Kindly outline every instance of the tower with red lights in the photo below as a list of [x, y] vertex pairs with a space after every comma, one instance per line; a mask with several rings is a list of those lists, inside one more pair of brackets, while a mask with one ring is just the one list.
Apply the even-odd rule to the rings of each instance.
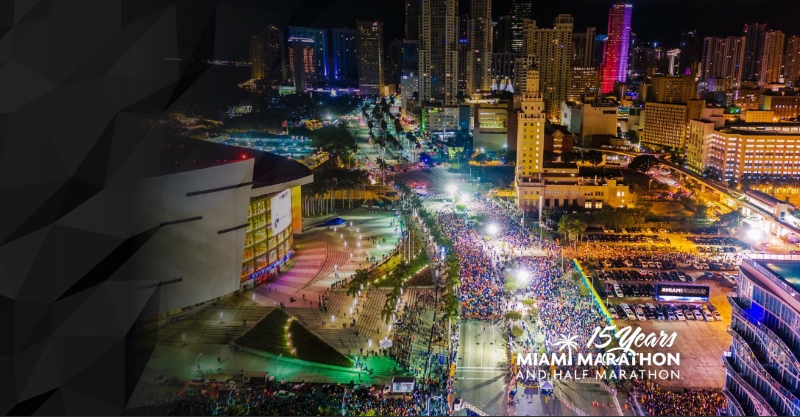
[[613, 92], [614, 85], [615, 81], [626, 82], [627, 65], [630, 43], [631, 25], [632, 5], [627, 3], [616, 3], [611, 8], [609, 13], [608, 28], [608, 38], [605, 45], [604, 57], [602, 66], [601, 85], [601, 92], [605, 94]]

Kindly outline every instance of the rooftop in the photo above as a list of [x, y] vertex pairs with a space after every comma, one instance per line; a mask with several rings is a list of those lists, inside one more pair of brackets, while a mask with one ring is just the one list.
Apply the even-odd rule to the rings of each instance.
[[796, 291], [800, 291], [800, 261], [783, 261], [761, 260], [755, 261], [775, 275], [779, 277], [788, 284]]
[[251, 159], [255, 159], [253, 176], [254, 188], [269, 186], [285, 183], [312, 176], [310, 169], [298, 162], [276, 154], [201, 140], [182, 137], [161, 137], [145, 140], [140, 147], [144, 157], [140, 174], [145, 178], [170, 175], [183, 172], [187, 172]]

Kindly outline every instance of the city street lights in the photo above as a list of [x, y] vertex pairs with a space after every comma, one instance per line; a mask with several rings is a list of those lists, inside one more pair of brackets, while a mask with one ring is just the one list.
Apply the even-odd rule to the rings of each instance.
[[520, 285], [527, 285], [528, 281], [530, 278], [530, 274], [525, 270], [519, 270], [517, 274], [517, 280]]
[[497, 225], [495, 224], [490, 224], [487, 228], [487, 232], [489, 235], [493, 237], [498, 233], [499, 229]]

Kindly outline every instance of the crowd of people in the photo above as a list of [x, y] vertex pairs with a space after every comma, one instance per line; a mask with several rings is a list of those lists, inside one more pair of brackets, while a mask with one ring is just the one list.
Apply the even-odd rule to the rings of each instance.
[[498, 272], [496, 265], [499, 260], [499, 255], [495, 252], [486, 251], [486, 243], [481, 236], [468, 226], [465, 218], [453, 212], [438, 212], [437, 217], [437, 222], [453, 243], [461, 264], [459, 296], [461, 305], [461, 314], [463, 318], [487, 320], [495, 320], [500, 318], [502, 314], [501, 304], [503, 295], [502, 284], [502, 277]]
[[651, 416], [672, 416], [679, 415], [712, 416], [718, 415], [718, 411], [725, 407], [725, 396], [719, 389], [701, 389], [697, 390], [687, 389], [676, 391], [664, 389], [649, 381], [641, 380], [632, 380], [632, 391], [636, 396], [631, 395], [628, 401], [636, 401], [644, 412]]
[[347, 391], [333, 395], [326, 393], [315, 394], [310, 393], [288, 396], [276, 396], [275, 392], [262, 389], [254, 390], [240, 390], [232, 395], [222, 394], [218, 395], [199, 395], [189, 396], [171, 392], [149, 392], [136, 399], [137, 410], [141, 415], [210, 416], [254, 415], [314, 416], [337, 415], [364, 415], [373, 409], [375, 415], [417, 416], [424, 412], [425, 400], [428, 394], [421, 390], [416, 390], [409, 395], [401, 397], [386, 397], [378, 390], [372, 391], [354, 391], [351, 386]]

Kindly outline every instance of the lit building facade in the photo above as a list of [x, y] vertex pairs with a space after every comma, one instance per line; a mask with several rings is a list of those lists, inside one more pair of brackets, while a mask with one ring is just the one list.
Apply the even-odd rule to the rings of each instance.
[[599, 72], [597, 68], [591, 67], [573, 67], [571, 70], [572, 83], [568, 99], [571, 100], [583, 100], [587, 98], [597, 97], [599, 90]]
[[761, 60], [761, 70], [759, 76], [759, 85], [763, 87], [773, 83], [780, 83], [782, 76], [782, 66], [784, 54], [785, 35], [779, 30], [768, 30], [764, 38], [763, 54]]
[[644, 127], [643, 132], [642, 141], [667, 147], [673, 147], [681, 149], [684, 147], [686, 138], [687, 114], [687, 107], [685, 104], [663, 103], [647, 102], [645, 106]]
[[380, 96], [384, 93], [384, 57], [383, 34], [383, 24], [380, 22], [364, 21], [357, 21], [358, 39], [358, 61], [359, 95]]
[[523, 36], [523, 28], [524, 20], [532, 17], [532, 0], [512, 0], [511, 21], [511, 53], [524, 53], [523, 45], [524, 43]]
[[724, 126], [725, 121], [723, 108], [707, 108], [702, 110], [702, 116], [698, 119], [690, 119], [688, 127], [688, 133], [686, 149], [686, 163], [689, 169], [701, 174], [709, 165], [708, 159], [711, 155], [710, 148], [715, 130]]
[[784, 67], [784, 72], [785, 80], [793, 87], [797, 87], [800, 80], [800, 37], [796, 36], [792, 36], [787, 40], [786, 53]]
[[358, 79], [358, 33], [357, 29], [335, 28], [332, 31], [333, 61], [333, 79], [341, 81], [354, 81]]
[[703, 168], [711, 167], [722, 173], [723, 179], [740, 181], [744, 178], [759, 177], [776, 177], [800, 179], [800, 124], [778, 123], [731, 123], [714, 131], [710, 138], [711, 142], [703, 146], [708, 155], [703, 157], [707, 164]]
[[446, 106], [456, 105], [458, 96], [458, 76], [459, 72], [458, 51], [458, 0], [422, 0], [421, 6], [419, 51], [420, 103], [435, 103]]
[[447, 132], [454, 132], [460, 130], [460, 115], [459, 106], [448, 106], [444, 107], [436, 106], [425, 106], [421, 108], [420, 129], [424, 132], [436, 133], [444, 131]]
[[156, 138], [146, 139], [134, 152], [142, 154], [139, 160], [146, 161], [140, 172], [144, 175], [133, 195], [138, 203], [126, 209], [140, 210], [135, 227], [143, 231], [156, 227], [160, 229], [139, 248], [129, 263], [141, 278], [138, 296], [146, 296], [149, 300], [142, 314], [144, 326], [164, 324], [190, 313], [197, 308], [273, 278], [293, 255], [293, 233], [301, 231], [300, 187], [313, 181], [312, 172], [301, 163], [273, 154], [189, 138], [174, 137], [167, 140]]
[[539, 71], [529, 68], [527, 72], [525, 89], [521, 94], [520, 110], [517, 114], [517, 154], [516, 167], [518, 182], [525, 182], [521, 180], [535, 176], [542, 172], [546, 115], [544, 102], [540, 87]]
[[800, 114], [800, 95], [780, 95], [762, 94], [760, 97], [760, 110], [770, 110], [774, 112], [776, 118], [780, 120], [796, 119]]
[[800, 362], [797, 357], [800, 352], [800, 270], [800, 262], [787, 259], [760, 259], [757, 255], [743, 259], [737, 281], [737, 291], [728, 297], [732, 310], [731, 326], [727, 329], [733, 338], [731, 349], [723, 355], [722, 360], [726, 370], [726, 380], [723, 392], [727, 398], [727, 414], [739, 416], [758, 415], [762, 416], [777, 415], [795, 416], [800, 415]]
[[572, 66], [585, 68], [590, 67], [598, 68], [593, 65], [593, 58], [594, 40], [596, 33], [596, 27], [588, 27], [585, 32], [573, 32], [572, 38], [573, 48]]
[[469, 51], [467, 57], [467, 84], [466, 91], [470, 94], [480, 91], [483, 92], [489, 92], [491, 85], [492, 37], [491, 0], [471, 0], [471, 15], [469, 21]]
[[420, 16], [422, 8], [422, 0], [405, 0], [405, 40], [412, 41], [418, 41], [420, 36]]
[[617, 129], [619, 117], [619, 103], [613, 100], [607, 99], [603, 99], [587, 103], [582, 103], [580, 106], [581, 117], [580, 118], [580, 139], [582, 146], [591, 143], [592, 136], [609, 136], [613, 137], [617, 135]]
[[758, 81], [760, 72], [762, 67], [762, 60], [766, 28], [766, 24], [753, 23], [749, 24], [744, 24], [743, 33], [745, 41], [745, 50], [743, 60], [742, 79], [749, 81]]
[[572, 56], [572, 37], [573, 19], [571, 15], [561, 14], [556, 17], [555, 24], [552, 29], [538, 28], [535, 20], [526, 20], [524, 30], [526, 54], [532, 57], [538, 68], [541, 86], [540, 90], [543, 96], [547, 118], [557, 122], [560, 118], [560, 107], [562, 102], [568, 100], [572, 84], [571, 68]]
[[740, 88], [742, 80], [745, 57], [745, 36], [724, 38], [706, 37], [703, 44], [703, 51], [702, 80], [710, 91], [728, 91]]
[[315, 57], [316, 73], [320, 80], [329, 78], [328, 57], [328, 42], [327, 29], [319, 29], [291, 26], [289, 26], [289, 37], [312, 39]]
[[693, 76], [656, 76], [652, 78], [652, 93], [653, 101], [665, 103], [686, 103], [690, 100], [697, 99], [697, 90], [698, 84]]
[[251, 64], [251, 78], [256, 79], [263, 79], [265, 70], [264, 55], [263, 37], [258, 35], [252, 35], [249, 41], [249, 53]]
[[601, 76], [601, 93], [606, 94], [612, 93], [614, 89], [614, 82], [626, 83], [631, 31], [631, 27], [632, 5], [627, 3], [616, 3], [610, 9], [608, 21], [608, 37], [605, 43], [604, 60], [603, 60]]
[[319, 78], [316, 49], [314, 40], [307, 38], [289, 38], [289, 56], [290, 70], [296, 91], [301, 94], [308, 88], [313, 88], [317, 82]]

